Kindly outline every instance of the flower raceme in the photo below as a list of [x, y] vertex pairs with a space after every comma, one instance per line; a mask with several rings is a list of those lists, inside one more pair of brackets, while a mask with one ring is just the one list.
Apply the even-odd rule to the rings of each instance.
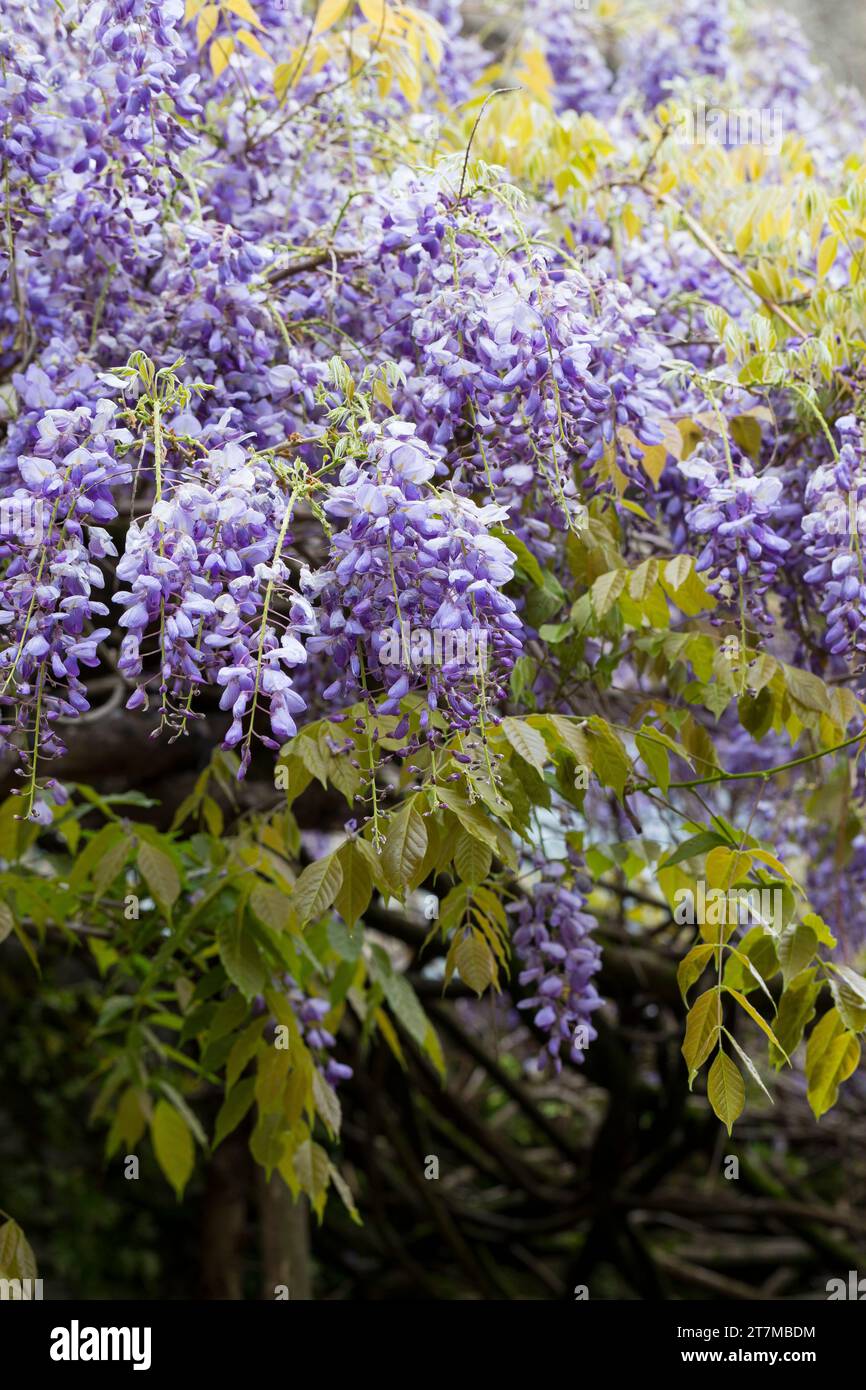
[[866, 582], [863, 564], [863, 547], [866, 537], [866, 455], [861, 424], [851, 415], [838, 419], [836, 426], [841, 445], [833, 462], [820, 465], [811, 475], [805, 489], [805, 505], [808, 509], [801, 522], [808, 557], [813, 562], [802, 577], [818, 597], [818, 605], [826, 620], [824, 643], [831, 655], [862, 666], [866, 650]]
[[0, 534], [0, 557], [6, 562], [0, 582], [0, 704], [12, 719], [0, 726], [3, 746], [10, 749], [33, 748], [27, 811], [36, 819], [51, 820], [46, 801], [36, 797], [35, 766], [37, 757], [57, 756], [65, 750], [57, 721], [74, 718], [91, 708], [81, 668], [99, 666], [98, 646], [112, 632], [109, 626], [93, 626], [108, 616], [109, 608], [95, 596], [106, 584], [101, 563], [117, 552], [105, 525], [117, 516], [111, 488], [129, 480], [129, 466], [117, 457], [116, 447], [129, 433], [116, 425], [114, 404], [103, 400], [95, 409], [49, 410], [39, 420], [31, 452], [18, 457], [19, 482], [7, 497], [4, 509], [26, 497], [40, 504], [40, 525], [25, 533]]
[[601, 964], [601, 948], [590, 934], [598, 923], [585, 909], [585, 878], [566, 863], [539, 861], [540, 877], [525, 896], [507, 906], [516, 924], [512, 942], [522, 967], [518, 976], [519, 984], [530, 992], [518, 1003], [519, 1010], [535, 1010], [533, 1021], [537, 1029], [549, 1036], [535, 1063], [539, 1072], [550, 1066], [559, 1073], [564, 1055], [575, 1063], [583, 1062], [583, 1049], [598, 1035], [590, 1020], [593, 1012], [603, 1004], [592, 981]]
[[[381, 683], [386, 695], [379, 712], [394, 713], [411, 688], [423, 688], [429, 709], [422, 714], [422, 728], [428, 728], [430, 711], [445, 706], [458, 727], [469, 727], [484, 702], [502, 697], [502, 680], [521, 651], [522, 624], [512, 601], [501, 591], [514, 574], [514, 557], [503, 541], [490, 534], [490, 527], [506, 518], [506, 510], [493, 504], [482, 506], [446, 488], [433, 488], [437, 457], [409, 423], [389, 420], [382, 430], [367, 428], [367, 460], [346, 463], [324, 508], [329, 517], [346, 524], [334, 530], [327, 566], [303, 576], [302, 588], [321, 610], [320, 633], [307, 641], [308, 652], [327, 652], [340, 674], [324, 692], [325, 699], [346, 702]], [[403, 639], [412, 628], [437, 633], [485, 634], [486, 670], [468, 660], [468, 647], [454, 646], [454, 657], [439, 669], [408, 670], [402, 658]], [[401, 635], [396, 651], [389, 635], [396, 630]]]
[[720, 447], [700, 447], [693, 455], [679, 463], [679, 472], [690, 482], [698, 496], [697, 504], [685, 512], [685, 522], [690, 532], [705, 541], [696, 564], [697, 571], [708, 571], [713, 579], [709, 590], [731, 600], [742, 589], [752, 617], [765, 623], [768, 619], [763, 598], [776, 578], [790, 543], [775, 531], [771, 521], [784, 484], [777, 476], [756, 476], [749, 460], [729, 445], [730, 466]]
[[[293, 499], [271, 469], [248, 459], [239, 444], [209, 451], [198, 465], [198, 481], [180, 482], [169, 495], [156, 503], [146, 521], [131, 525], [116, 577], [131, 587], [114, 598], [124, 609], [119, 625], [125, 630], [119, 668], [129, 680], [142, 675], [142, 643], [150, 632], [159, 643], [159, 685], [164, 721], [180, 733], [195, 715], [192, 698], [205, 684], [223, 687], [220, 708], [231, 711], [232, 719], [223, 747], [233, 748], [244, 740], [243, 770], [249, 759], [251, 721], [257, 703], [267, 708], [271, 733], [261, 738], [274, 751], [297, 732], [294, 717], [306, 707], [287, 671], [307, 660], [299, 635], [314, 631], [315, 619], [308, 602], [290, 591], [284, 549], [291, 539], [288, 529]], [[147, 700], [143, 683], [129, 699], [128, 708], [141, 707]], [[278, 612], [276, 596], [284, 600]]]

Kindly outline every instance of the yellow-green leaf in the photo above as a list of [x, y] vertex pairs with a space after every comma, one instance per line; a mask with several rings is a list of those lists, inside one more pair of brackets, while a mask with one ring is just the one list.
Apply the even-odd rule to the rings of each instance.
[[598, 618], [602, 619], [608, 612], [624, 589], [629, 573], [625, 568], [618, 568], [601, 575], [593, 583], [591, 591], [592, 604]]
[[164, 915], [168, 916], [181, 891], [180, 880], [174, 862], [166, 853], [146, 841], [141, 843], [137, 857], [138, 867], [154, 898]]
[[211, 66], [215, 77], [219, 77], [226, 67], [234, 51], [234, 38], [225, 36], [221, 36], [213, 40], [209, 52]]
[[543, 736], [534, 728], [523, 720], [508, 717], [502, 720], [502, 731], [512, 748], [542, 776], [549, 756]]
[[836, 1008], [829, 1010], [813, 1030], [808, 1042], [806, 1056], [807, 1097], [817, 1120], [835, 1104], [840, 1084], [852, 1074], [860, 1060], [860, 1045], [858, 1039], [846, 1029]]
[[248, 0], [222, 0], [224, 7], [246, 22], [264, 31], [264, 27], [256, 12]]
[[338, 858], [333, 854], [311, 864], [302, 872], [293, 888], [293, 900], [299, 921], [303, 924], [320, 916], [332, 905], [342, 884], [342, 871]]
[[194, 1164], [194, 1145], [191, 1133], [183, 1116], [167, 1101], [161, 1099], [156, 1104], [151, 1121], [151, 1136], [155, 1154], [160, 1167], [179, 1198], [182, 1194], [192, 1172]]
[[253, 1103], [256, 1078], [252, 1076], [241, 1079], [233, 1088], [221, 1106], [216, 1118], [213, 1145], [214, 1149], [234, 1130], [244, 1117]]
[[484, 991], [496, 978], [496, 965], [491, 951], [483, 937], [473, 931], [458, 943], [453, 960], [462, 980], [481, 997]]
[[349, 5], [349, 0], [322, 0], [317, 12], [314, 26], [312, 31], [314, 36], [322, 33], [334, 25], [341, 17]]
[[688, 990], [701, 976], [716, 948], [711, 944], [698, 944], [691, 949], [679, 964], [677, 971], [677, 981], [684, 1004], [687, 999]]
[[204, 5], [198, 14], [196, 26], [196, 41], [199, 48], [203, 47], [211, 37], [215, 30], [219, 21], [220, 10], [218, 5], [210, 3]]
[[358, 842], [349, 840], [337, 851], [342, 873], [342, 883], [335, 899], [335, 904], [347, 927], [352, 928], [368, 907], [371, 899], [373, 883], [370, 869], [363, 852], [357, 848]]
[[727, 991], [758, 1025], [770, 1041], [784, 1056], [786, 1061], [790, 1066], [790, 1059], [783, 1049], [771, 1027], [750, 1002], [747, 997], [729, 986], [725, 986]]
[[818, 277], [823, 278], [827, 273], [835, 260], [838, 249], [838, 238], [832, 233], [823, 238], [819, 246], [816, 261]]
[[0, 1278], [9, 1279], [33, 1279], [37, 1277], [36, 1261], [32, 1250], [21, 1228], [15, 1221], [8, 1220], [0, 1226]]
[[235, 36], [237, 40], [259, 56], [270, 62], [270, 56], [264, 48], [258, 38], [253, 34], [245, 30], [240, 30]]
[[730, 1136], [734, 1123], [743, 1111], [745, 1100], [745, 1085], [741, 1074], [735, 1063], [724, 1053], [718, 1052], [710, 1068], [707, 1085], [707, 1094], [715, 1114], [725, 1124]]
[[712, 888], [728, 889], [747, 875], [752, 862], [751, 855], [747, 853], [737, 852], [720, 845], [709, 852], [707, 856], [705, 869], [707, 882]]
[[298, 923], [292, 904], [291, 897], [274, 886], [260, 882], [255, 885], [250, 896], [250, 905], [254, 913], [264, 925], [278, 932], [297, 929]]
[[691, 1081], [710, 1054], [718, 1039], [722, 1016], [721, 1001], [718, 987], [714, 987], [700, 996], [690, 1010], [687, 1018], [685, 1036], [681, 1050], [689, 1069]]
[[427, 847], [427, 833], [424, 821], [413, 802], [409, 801], [400, 810], [391, 824], [382, 854], [383, 867], [388, 880], [401, 897], [407, 887], [414, 887], [416, 874], [423, 863]]
[[14, 918], [11, 910], [6, 903], [0, 903], [0, 943], [12, 932], [14, 925]]
[[464, 831], [461, 831], [456, 844], [454, 859], [458, 874], [463, 882], [474, 885], [482, 884], [489, 875], [492, 862], [492, 853], [489, 847]]

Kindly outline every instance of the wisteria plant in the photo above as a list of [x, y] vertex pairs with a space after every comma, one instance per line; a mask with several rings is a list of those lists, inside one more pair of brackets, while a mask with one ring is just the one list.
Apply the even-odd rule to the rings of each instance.
[[[381, 1034], [399, 1061], [411, 1047], [442, 1073], [444, 1052], [387, 921], [427, 928], [420, 978], [445, 996], [506, 994], [522, 1018], [528, 1079], [583, 1064], [607, 1004], [599, 975], [607, 944], [661, 943], [679, 959], [684, 1066], [729, 1131], [746, 1104], [772, 1104], [775, 1067], [805, 1072], [804, 1095], [819, 1120], [859, 1065], [866, 1018], [866, 903], [866, 576], [866, 103], [829, 88], [791, 22], [739, 2], [533, 0], [477, 34], [453, 0], [260, 0], [5, 0], [0, 23], [0, 738], [8, 795], [0, 810], [0, 939], [27, 952], [36, 978], [50, 934], [91, 955], [105, 994], [83, 1065], [112, 1158], [149, 1136], [166, 1178], [181, 1193], [195, 1161], [244, 1124], [254, 1158], [321, 1210], [332, 1187], [354, 1213], [356, 1198], [340, 1167], [340, 1087], [351, 1075], [343, 1040]], [[159, 808], [134, 780], [109, 792], [75, 770], [109, 717], [159, 740], [194, 740], [200, 767], [173, 805]], [[311, 796], [340, 811], [315, 829], [298, 811]], [[197, 1102], [214, 1089], [222, 1095], [214, 1132], [204, 1128]]]

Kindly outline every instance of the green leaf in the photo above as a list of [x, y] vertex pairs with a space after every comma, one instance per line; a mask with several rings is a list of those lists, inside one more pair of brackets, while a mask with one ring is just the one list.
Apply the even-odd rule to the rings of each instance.
[[256, 1078], [252, 1076], [243, 1079], [234, 1085], [221, 1107], [216, 1119], [213, 1145], [214, 1149], [236, 1128], [248, 1111], [253, 1103]]
[[358, 1225], [363, 1225], [362, 1220], [358, 1212], [348, 1185], [339, 1170], [332, 1164], [329, 1168], [329, 1174], [334, 1186], [353, 1222]]
[[602, 784], [613, 788], [618, 798], [622, 800], [626, 783], [631, 770], [631, 764], [622, 742], [603, 719], [595, 715], [588, 721], [587, 730], [591, 742], [592, 758], [592, 767]]
[[318, 1069], [314, 1067], [312, 1071], [312, 1091], [314, 1104], [317, 1112], [323, 1121], [332, 1138], [336, 1138], [340, 1134], [341, 1120], [341, 1109], [339, 1100], [336, 1094]]
[[648, 593], [655, 585], [658, 579], [659, 567], [658, 561], [653, 558], [648, 558], [641, 563], [631, 574], [629, 582], [629, 596], [638, 603], [645, 599]]
[[104, 857], [114, 845], [124, 838], [123, 829], [116, 823], [112, 822], [102, 827], [88, 842], [86, 846], [77, 857], [69, 873], [69, 885], [74, 890], [79, 891], [98, 867]]
[[495, 853], [499, 847], [496, 826], [482, 813], [477, 804], [472, 805], [464, 798], [449, 788], [436, 785], [435, 791], [438, 800], [454, 813], [463, 828], [471, 835], [487, 844]]
[[194, 1144], [187, 1122], [177, 1109], [166, 1100], [161, 1099], [156, 1104], [151, 1122], [151, 1137], [157, 1161], [164, 1174], [180, 1199], [194, 1167]]
[[492, 853], [491, 848], [462, 830], [455, 848], [454, 861], [458, 874], [463, 882], [473, 885], [482, 884], [490, 874], [492, 862]]
[[786, 985], [806, 968], [814, 958], [818, 944], [817, 935], [812, 927], [801, 922], [787, 928], [778, 939], [776, 946]]
[[745, 878], [751, 866], [752, 860], [750, 854], [732, 850], [725, 846], [719, 846], [709, 852], [706, 859], [705, 872], [707, 882], [710, 887], [728, 890], [734, 885]]
[[689, 1069], [690, 1083], [710, 1054], [718, 1039], [722, 1016], [720, 993], [717, 985], [700, 996], [690, 1010], [687, 1017], [685, 1036], [681, 1050]]
[[395, 1016], [419, 1047], [424, 1048], [430, 1024], [411, 984], [403, 975], [395, 973], [385, 979], [383, 986], [386, 1000]]
[[790, 1066], [790, 1060], [771, 1027], [745, 996], [736, 990], [726, 985], [726, 990], [759, 1026], [773, 1045], [784, 1055], [786, 1061]]
[[658, 865], [659, 869], [669, 868], [687, 859], [694, 858], [705, 853], [713, 847], [727, 843], [723, 837], [714, 831], [702, 831], [682, 843], [667, 857]]
[[14, 1220], [8, 1220], [0, 1226], [0, 1278], [21, 1280], [26, 1279], [35, 1279], [37, 1275], [37, 1268], [34, 1254], [20, 1226]]
[[247, 1001], [263, 991], [265, 980], [264, 971], [255, 942], [242, 917], [238, 916], [222, 920], [217, 929], [217, 939], [220, 957], [229, 977]]
[[600, 620], [604, 618], [624, 589], [629, 573], [625, 568], [618, 568], [601, 575], [594, 582], [591, 589], [592, 603], [597, 616]]
[[749, 1074], [772, 1105], [773, 1099], [760, 1076], [755, 1065], [733, 1035], [724, 1026], [721, 1031], [731, 1043], [747, 1070]]
[[592, 753], [589, 739], [583, 725], [570, 718], [555, 714], [547, 716], [547, 725], [553, 731], [562, 747], [574, 757], [576, 763], [588, 768], [592, 768]]
[[112, 884], [126, 864], [130, 852], [134, 844], [132, 836], [123, 836], [106, 851], [93, 874], [92, 880], [94, 894], [97, 900], [101, 898], [108, 888]]
[[679, 555], [667, 562], [664, 572], [664, 579], [666, 583], [674, 593], [684, 585], [688, 579], [694, 563], [693, 556]]
[[0, 944], [12, 932], [14, 925], [14, 919], [12, 911], [6, 903], [0, 903]]
[[806, 925], [811, 926], [816, 933], [819, 943], [833, 949], [837, 946], [837, 940], [824, 920], [816, 913], [804, 914], [803, 921]]
[[707, 1089], [708, 1098], [715, 1114], [725, 1124], [730, 1136], [735, 1122], [742, 1112], [745, 1104], [745, 1087], [741, 1073], [735, 1063], [724, 1053], [720, 1051], [716, 1056], [709, 1071]]
[[803, 708], [819, 713], [829, 713], [829, 698], [826, 685], [819, 677], [810, 672], [786, 665], [784, 671], [786, 686], [791, 697]]
[[337, 852], [342, 874], [342, 880], [340, 888], [335, 898], [335, 905], [346, 926], [351, 929], [363, 915], [369, 905], [372, 895], [373, 881], [369, 866], [363, 852], [358, 849], [358, 842], [349, 839]]
[[291, 746], [293, 754], [299, 758], [311, 776], [317, 778], [323, 787], [327, 787], [329, 764], [324, 752], [317, 739], [315, 734], [306, 733], [300, 735]]
[[542, 776], [549, 758], [547, 747], [543, 737], [539, 731], [524, 721], [514, 718], [508, 717], [502, 720], [501, 729], [511, 747], [532, 767]]
[[552, 624], [543, 624], [538, 631], [540, 640], [550, 645], [557, 645], [568, 639], [574, 632], [573, 624], [569, 621]]
[[637, 748], [652, 776], [664, 795], [668, 792], [670, 781], [669, 757], [666, 749], [659, 743], [639, 732], [635, 740]]
[[243, 20], [262, 30], [265, 29], [254, 9], [248, 0], [223, 0], [224, 7], [236, 14]]
[[770, 1047], [770, 1060], [778, 1071], [785, 1063], [785, 1054], [791, 1057], [802, 1039], [805, 1029], [815, 1015], [816, 1003], [821, 987], [815, 980], [816, 969], [812, 968], [804, 971], [787, 985], [781, 997], [774, 1023], [774, 1029], [780, 1044], [779, 1048]]
[[145, 1131], [147, 1120], [141, 1094], [134, 1086], [128, 1086], [122, 1095], [114, 1115], [106, 1144], [107, 1155], [112, 1158], [122, 1142], [127, 1145], [126, 1152], [133, 1152]]
[[255, 1083], [255, 1096], [260, 1115], [264, 1115], [281, 1111], [286, 1081], [290, 1068], [290, 1049], [278, 1049], [274, 1046], [267, 1046], [258, 1053]]
[[331, 1165], [326, 1151], [314, 1142], [307, 1140], [297, 1150], [293, 1156], [293, 1166], [302, 1190], [307, 1194], [316, 1213], [321, 1218], [326, 1193], [331, 1174]]
[[217, 1007], [207, 1031], [207, 1041], [208, 1045], [234, 1031], [246, 1017], [248, 1005], [241, 994], [233, 993]]
[[464, 936], [457, 944], [454, 955], [454, 962], [461, 978], [467, 986], [481, 996], [486, 988], [496, 979], [496, 965], [491, 950], [482, 936], [473, 930], [470, 934]]
[[342, 885], [342, 870], [337, 855], [331, 854], [309, 865], [297, 879], [293, 892], [293, 901], [300, 923], [304, 924], [321, 916], [333, 903]]
[[851, 1032], [860, 1033], [866, 1026], [866, 980], [850, 967], [837, 965], [831, 962], [830, 967], [835, 977], [830, 982], [835, 1003], [846, 1026]]
[[711, 944], [698, 944], [691, 949], [679, 964], [677, 971], [677, 981], [683, 1001], [687, 1003], [687, 995], [690, 988], [700, 977], [706, 967], [716, 948]]
[[390, 827], [382, 853], [383, 868], [389, 881], [402, 897], [406, 889], [416, 887], [416, 874], [423, 863], [428, 844], [426, 827], [413, 802], [409, 800], [395, 816]]
[[271, 884], [257, 882], [251, 892], [249, 902], [253, 912], [264, 925], [277, 932], [297, 930], [298, 924], [290, 896]]
[[[745, 993], [756, 987], [760, 987], [774, 1006], [773, 997], [765, 982], [765, 978], [758, 967], [757, 960], [753, 958], [753, 951], [758, 959], [765, 956], [766, 943], [773, 944], [765, 937], [753, 943], [752, 951], [746, 952], [727, 943], [728, 959], [725, 967], [723, 983]], [[775, 951], [771, 959], [775, 961]], [[743, 968], [738, 972], [737, 965]], [[760, 927], [753, 930], [760, 932]]]
[[265, 1020], [261, 1017], [253, 1020], [235, 1040], [226, 1063], [226, 1088], [229, 1092], [236, 1084], [245, 1068], [256, 1053], [260, 1042]]
[[169, 1083], [162, 1080], [159, 1084], [161, 1089], [169, 1101], [183, 1118], [187, 1126], [194, 1137], [204, 1148], [208, 1148], [208, 1141], [205, 1133], [197, 1117], [180, 1093]]
[[807, 1098], [817, 1120], [836, 1103], [839, 1087], [853, 1072], [859, 1063], [861, 1051], [858, 1038], [846, 1030], [838, 1010], [834, 1008], [828, 1011], [812, 1031], [807, 1046], [806, 1058]]
[[153, 897], [165, 917], [170, 918], [171, 910], [181, 891], [180, 879], [174, 863], [171, 857], [156, 847], [145, 841], [140, 844], [137, 859], [139, 869]]

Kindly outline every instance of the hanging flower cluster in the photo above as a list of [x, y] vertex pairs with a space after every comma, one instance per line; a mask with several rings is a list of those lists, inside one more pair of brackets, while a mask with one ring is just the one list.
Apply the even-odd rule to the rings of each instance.
[[340, 674], [324, 692], [324, 699], [345, 703], [381, 684], [386, 695], [379, 712], [396, 713], [401, 699], [413, 689], [425, 690], [428, 708], [422, 715], [422, 729], [429, 726], [429, 711], [444, 705], [459, 728], [471, 726], [486, 701], [502, 698], [502, 681], [521, 649], [522, 625], [512, 601], [501, 591], [514, 574], [514, 557], [505, 543], [489, 532], [507, 513], [492, 503], [482, 507], [446, 488], [432, 487], [437, 459], [409, 423], [388, 420], [383, 427], [365, 426], [367, 456], [363, 463], [347, 462], [324, 507], [328, 516], [346, 525], [334, 530], [328, 566], [303, 578], [304, 591], [321, 609], [320, 634], [307, 642], [309, 652], [327, 652]]
[[808, 509], [801, 522], [806, 552], [811, 562], [803, 577], [818, 597], [818, 605], [827, 622], [823, 643], [833, 655], [860, 662], [866, 649], [866, 579], [864, 575], [863, 548], [866, 538], [866, 456], [861, 425], [855, 416], [844, 416], [836, 424], [841, 446], [834, 462], [820, 465], [810, 477], [805, 490], [805, 505]]
[[585, 909], [585, 877], [573, 876], [567, 863], [541, 860], [537, 865], [541, 876], [526, 897], [507, 906], [516, 924], [512, 942], [522, 966], [517, 981], [529, 993], [517, 1003], [520, 1010], [534, 1010], [532, 1023], [549, 1037], [535, 1064], [540, 1072], [550, 1065], [558, 1073], [561, 1069], [563, 1056], [578, 1064], [584, 1060], [584, 1048], [598, 1035], [591, 1021], [592, 1013], [603, 1004], [592, 981], [601, 964], [601, 948], [590, 934], [598, 923]]

